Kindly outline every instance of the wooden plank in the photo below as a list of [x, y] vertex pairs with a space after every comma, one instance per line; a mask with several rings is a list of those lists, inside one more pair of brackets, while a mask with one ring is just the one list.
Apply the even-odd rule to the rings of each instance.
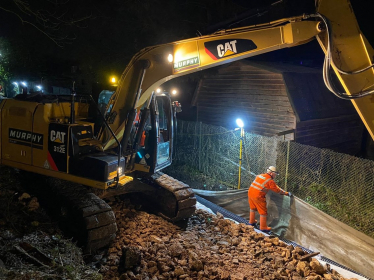
[[203, 117], [207, 118], [206, 119], [215, 117], [219, 119], [221, 118], [230, 119], [240, 114], [246, 116], [250, 122], [265, 122], [270, 119], [274, 119], [277, 123], [283, 122], [285, 123], [292, 124], [293, 127], [295, 127], [295, 121], [294, 123], [295, 118], [294, 115], [288, 115], [283, 113], [275, 114], [251, 114], [244, 111], [232, 110], [228, 109], [229, 110], [222, 110], [221, 109], [220, 114], [212, 114], [211, 112], [207, 111], [199, 111], [199, 116]]
[[231, 100], [241, 100], [249, 102], [256, 101], [267, 100], [272, 100], [289, 102], [287, 96], [275, 95], [253, 95], [249, 94], [244, 96], [238, 96], [235, 94], [219, 94], [207, 93], [200, 97], [199, 98], [199, 102], [209, 102], [213, 100], [216, 103], [223, 102], [227, 102]]
[[[329, 137], [323, 138], [319, 137], [314, 139], [310, 139], [309, 141], [301, 142], [300, 139], [296, 138], [296, 142], [306, 145], [313, 146], [313, 147], [326, 148], [333, 149], [337, 151], [341, 149], [341, 147], [345, 147], [346, 142], [347, 143], [351, 143], [351, 145], [354, 145], [354, 143], [358, 143], [360, 142], [353, 139], [346, 140], [342, 140], [341, 136], [340, 138], [339, 138], [335, 138]], [[359, 144], [357, 144], [357, 151], [359, 151]]]
[[311, 120], [303, 121], [298, 123], [298, 128], [307, 127], [318, 126], [325, 123], [331, 123], [344, 122], [352, 120], [360, 120], [357, 114], [352, 114], [354, 115], [345, 115], [336, 117], [320, 119]]
[[[292, 110], [291, 107], [281, 106], [275, 106], [264, 104], [256, 104], [248, 105], [236, 104], [235, 106], [236, 110], [240, 110], [255, 113], [259, 112], [262, 113], [271, 113], [290, 112], [290, 114]], [[214, 104], [215, 108], [211, 108], [212, 104], [200, 104], [199, 102], [199, 113], [203, 110], [208, 110], [211, 112], [216, 112], [218, 113], [223, 110], [225, 110], [229, 107], [227, 105], [219, 104]], [[286, 105], [289, 106], [289, 104]], [[260, 105], [262, 106], [257, 106]]]
[[291, 107], [288, 101], [289, 100], [279, 99], [264, 98], [260, 99], [237, 99], [233, 98], [224, 100], [218, 100], [218, 96], [217, 98], [212, 96], [211, 98], [199, 100], [199, 104], [202, 105], [206, 104], [207, 105], [227, 106], [240, 104], [242, 106], [247, 106], [260, 108], [263, 106], [267, 107], [265, 108], [270, 108], [280, 106], [288, 108], [292, 108]]
[[352, 123], [336, 124], [336, 123], [329, 125], [322, 126], [318, 127], [317, 126], [310, 128], [305, 127], [300, 129], [300, 128], [297, 129], [299, 134], [302, 135], [310, 135], [318, 131], [319, 133], [323, 133], [329, 131], [335, 131], [333, 132], [342, 131], [346, 131], [351, 130], [356, 128], [359, 129], [363, 129], [363, 125], [359, 122], [354, 122]]
[[[264, 121], [264, 119], [272, 118], [276, 118], [280, 121], [289, 122], [289, 123], [294, 122], [294, 115], [288, 114], [284, 112], [272, 113], [273, 114], [260, 113], [256, 113], [245, 111], [241, 111], [235, 110], [237, 111], [231, 110], [225, 110], [215, 114], [215, 112], [207, 111], [199, 111], [198, 113], [200, 117], [204, 116], [205, 117], [209, 117], [213, 115], [217, 115], [218, 118], [223, 116], [224, 115], [234, 117], [238, 115], [243, 115], [248, 117], [249, 118], [253, 118], [255, 117], [262, 121]], [[202, 119], [200, 118], [200, 120], [204, 120]]]
[[354, 126], [351, 127], [342, 129], [326, 129], [306, 130], [297, 130], [297, 138], [300, 139], [304, 139], [314, 137], [324, 137], [324, 135], [329, 135], [329, 137], [339, 137], [339, 135], [347, 135], [348, 138], [352, 138], [361, 137], [362, 131], [363, 133], [363, 127], [361, 126], [352, 127]]
[[265, 116], [269, 115], [284, 116], [294, 116], [293, 112], [286, 110], [277, 110], [279, 111], [271, 110], [258, 110], [257, 108], [245, 107], [241, 108], [225, 107], [216, 107], [216, 108], [201, 106], [199, 105], [199, 111], [198, 113], [200, 114], [204, 112], [211, 114], [218, 115], [218, 116], [225, 112], [232, 112], [236, 114], [240, 112], [242, 113], [251, 115], [256, 116]]
[[[250, 120], [249, 124], [247, 124], [249, 129], [251, 130], [255, 127], [260, 127], [267, 130], [272, 129], [277, 132], [275, 133], [286, 131], [284, 130], [294, 129], [294, 124], [292, 121], [288, 122], [280, 122], [278, 118], [266, 118], [264, 119], [250, 119]], [[208, 115], [210, 116], [201, 116], [202, 119], [204, 119], [204, 123], [210, 123], [215, 122], [213, 123], [219, 122], [222, 126], [223, 121], [221, 120], [225, 119], [230, 120], [228, 124], [228, 127], [233, 127], [233, 123], [232, 118], [229, 117], [225, 118], [220, 118], [212, 116]], [[224, 116], [226, 115], [221, 115]]]
[[[232, 84], [228, 84], [230, 85], [226, 86], [232, 90], [286, 90], [286, 89], [285, 85], [277, 84], [279, 85], [263, 84], [239, 84], [236, 83]], [[217, 89], [221, 90], [226, 88], [220, 83], [210, 83], [212, 84], [207, 83], [203, 83], [201, 89], [208, 88], [211, 90], [215, 90]]]
[[192, 106], [196, 106], [198, 98], [199, 98], [199, 95], [201, 91], [200, 91], [203, 81], [204, 80], [200, 79], [197, 86], [195, 90], [192, 98], [191, 103]]
[[[362, 130], [361, 128], [357, 127], [356, 128], [352, 128], [346, 131], [339, 130], [333, 131], [335, 130], [321, 132], [317, 130], [312, 133], [306, 134], [301, 134], [297, 129], [297, 139], [301, 139], [299, 140], [305, 142], [316, 141], [322, 141], [326, 139], [328, 142], [329, 138], [331, 141], [335, 140], [339, 140], [340, 142], [348, 139], [352, 139], [361, 138], [361, 133], [357, 133], [357, 132]], [[345, 135], [345, 137], [341, 136]]]
[[[257, 120], [250, 119], [249, 123], [247, 123], [247, 128], [248, 126], [251, 130], [255, 124], [259, 124], [265, 128], [273, 128], [271, 127], [277, 128], [277, 132], [282, 132], [286, 130], [293, 129], [294, 129], [294, 124], [291, 119], [291, 121], [281, 121], [277, 118], [266, 118], [264, 119], [255, 119]], [[204, 119], [204, 123], [209, 123], [218, 121], [222, 123], [222, 118], [220, 118], [209, 116], [201, 116], [202, 119]], [[228, 127], [231, 127], [235, 126], [233, 118], [227, 117], [226, 119], [230, 120], [230, 123], [228, 123]]]
[[205, 78], [204, 81], [212, 82], [217, 81], [240, 81], [244, 83], [258, 82], [271, 81], [277, 81], [281, 83], [282, 82], [284, 83], [282, 76], [271, 76], [265, 75], [267, 76], [261, 75], [256, 75], [258, 76], [252, 75], [240, 75], [224, 76], [220, 75], [220, 76]]
[[202, 87], [200, 90], [200, 96], [202, 96], [207, 93], [213, 93], [220, 94], [224, 93], [228, 94], [247, 95], [252, 95], [250, 94], [257, 95], [270, 95], [274, 96], [277, 95], [286, 96], [287, 94], [285, 89], [277, 90], [239, 90], [235, 89], [235, 90], [231, 88], [227, 89], [218, 88], [213, 90], [207, 87]]

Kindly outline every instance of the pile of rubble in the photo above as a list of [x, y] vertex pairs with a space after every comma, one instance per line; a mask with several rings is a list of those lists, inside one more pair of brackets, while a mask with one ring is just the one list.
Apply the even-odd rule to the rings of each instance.
[[212, 215], [203, 210], [197, 210], [184, 227], [174, 225], [155, 215], [129, 208], [126, 202], [111, 205], [115, 210], [119, 229], [115, 242], [109, 250], [109, 254], [105, 263], [100, 269], [105, 279], [141, 279], [145, 280], [180, 279], [229, 279], [233, 280], [254, 279], [290, 279], [294, 280], [303, 279], [312, 280], [331, 279], [335, 280], [344, 279], [335, 271], [321, 265], [316, 259], [304, 252], [301, 248], [286, 244], [275, 237], [268, 237], [256, 232], [251, 226], [236, 223], [226, 219], [221, 215]]
[[102, 277], [95, 268], [90, 267], [86, 265], [81, 249], [71, 240], [65, 239], [58, 227], [58, 223], [52, 219], [40, 205], [37, 198], [25, 192], [18, 179], [19, 175], [17, 171], [6, 167], [0, 166], [0, 279], [12, 280], [45, 279], [81, 279], [100, 280]]

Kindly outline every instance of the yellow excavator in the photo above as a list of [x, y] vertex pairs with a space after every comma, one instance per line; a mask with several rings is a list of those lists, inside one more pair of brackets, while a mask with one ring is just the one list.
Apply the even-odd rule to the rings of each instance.
[[[278, 20], [270, 23], [219, 31], [209, 35], [146, 48], [136, 54], [125, 69], [101, 119], [97, 120], [90, 119], [91, 97], [72, 94], [68, 96], [19, 95], [12, 99], [2, 100], [0, 104], [1, 118], [0, 126], [1, 136], [1, 164], [29, 172], [65, 180], [49, 186], [44, 192], [50, 192], [49, 199], [65, 218], [72, 233], [83, 246], [92, 251], [108, 245], [114, 238], [117, 230], [114, 213], [104, 199], [116, 195], [135, 192], [142, 193], [149, 203], [154, 206], [164, 218], [175, 221], [187, 218], [194, 213], [196, 200], [189, 186], [159, 172], [172, 163], [173, 139], [177, 112], [181, 110], [179, 102], [172, 102], [168, 94], [155, 92], [161, 84], [176, 77], [279, 49], [297, 46], [316, 38], [325, 53], [323, 76], [327, 87], [337, 96], [352, 102], [374, 140], [374, 94], [373, 50], [359, 28], [349, 0], [320, 0], [317, 4], [316, 13]], [[340, 85], [334, 84], [337, 76]]]

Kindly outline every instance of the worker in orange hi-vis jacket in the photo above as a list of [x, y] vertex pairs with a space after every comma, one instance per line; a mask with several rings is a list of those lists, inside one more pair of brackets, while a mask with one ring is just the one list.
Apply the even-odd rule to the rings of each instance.
[[272, 229], [267, 226], [267, 216], [266, 195], [268, 192], [270, 190], [279, 194], [284, 195], [291, 196], [291, 193], [285, 191], [278, 187], [274, 180], [278, 173], [273, 165], [267, 169], [267, 173], [258, 175], [253, 182], [250, 187], [248, 191], [248, 198], [250, 209], [250, 217], [249, 222], [253, 227], [257, 222], [255, 219], [255, 212], [258, 211], [260, 215], [260, 231], [269, 231]]

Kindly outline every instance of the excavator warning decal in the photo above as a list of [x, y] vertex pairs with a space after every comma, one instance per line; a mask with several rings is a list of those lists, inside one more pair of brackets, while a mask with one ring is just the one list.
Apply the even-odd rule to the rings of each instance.
[[237, 54], [253, 50], [257, 48], [256, 44], [251, 40], [243, 39], [235, 39], [233, 40], [217, 40], [204, 43], [205, 48], [205, 52], [214, 60], [220, 59]]
[[[60, 171], [59, 170], [56, 165], [49, 151], [48, 153], [48, 158], [49, 168], [50, 168], [56, 171]], [[45, 168], [47, 167], [45, 166], [44, 166]]]

